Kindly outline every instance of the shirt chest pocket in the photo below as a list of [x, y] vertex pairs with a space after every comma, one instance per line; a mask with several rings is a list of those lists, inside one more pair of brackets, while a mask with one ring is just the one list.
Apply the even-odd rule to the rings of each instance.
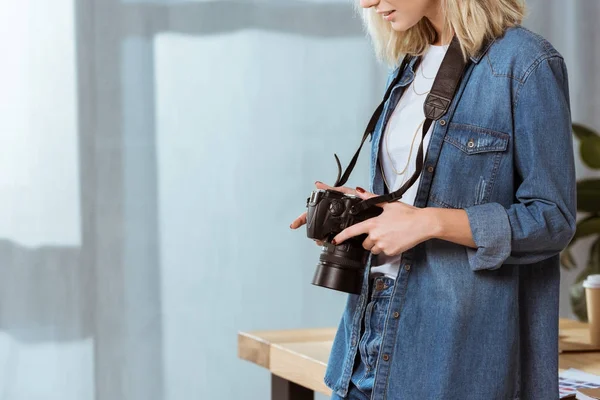
[[446, 133], [433, 179], [429, 200], [439, 206], [451, 208], [463, 208], [488, 202], [501, 163], [507, 152], [510, 135], [504, 133], [470, 125], [451, 123]]

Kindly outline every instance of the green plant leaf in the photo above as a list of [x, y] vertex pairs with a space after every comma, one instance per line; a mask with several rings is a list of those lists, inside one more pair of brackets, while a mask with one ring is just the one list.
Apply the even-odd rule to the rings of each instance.
[[595, 214], [579, 221], [576, 226], [576, 231], [573, 237], [570, 242], [563, 251], [561, 255], [561, 263], [568, 269], [574, 268], [576, 265], [570, 249], [575, 243], [579, 239], [595, 234], [600, 234], [600, 215]]
[[574, 282], [581, 282], [586, 279], [587, 276], [591, 274], [600, 274], [600, 236], [592, 244], [590, 251], [586, 268], [581, 271], [576, 278]]
[[575, 243], [579, 239], [596, 234], [600, 235], [600, 215], [594, 214], [577, 222], [576, 231], [571, 241], [561, 253], [560, 256], [560, 262], [563, 267], [568, 270], [575, 269], [577, 266], [573, 256], [571, 252], [571, 248]]
[[572, 244], [576, 240], [592, 235], [596, 234], [600, 234], [600, 216], [596, 215], [593, 215], [578, 222], [576, 227], [576, 231], [571, 242]]
[[585, 294], [585, 290], [582, 282], [578, 282], [573, 284], [570, 289], [570, 302], [573, 313], [577, 316], [577, 318], [581, 321], [587, 322], [587, 308]]
[[600, 179], [583, 179], [577, 182], [577, 207], [578, 211], [585, 212], [600, 213]]
[[600, 138], [597, 137], [593, 138], [586, 138], [581, 141], [580, 150], [580, 154], [583, 161], [588, 167], [595, 169], [600, 169]]
[[578, 139], [581, 140], [588, 138], [593, 137], [597, 135], [598, 134], [591, 129], [581, 124], [577, 123], [576, 123], [572, 125], [573, 132]]
[[560, 257], [560, 262], [563, 267], [567, 270], [571, 270], [576, 268], [577, 266], [575, 261], [570, 250], [570, 245], [562, 251]]
[[598, 238], [594, 243], [591, 248], [590, 252], [590, 256], [588, 262], [588, 267], [590, 271], [594, 271], [592, 273], [596, 274], [600, 273], [600, 238]]

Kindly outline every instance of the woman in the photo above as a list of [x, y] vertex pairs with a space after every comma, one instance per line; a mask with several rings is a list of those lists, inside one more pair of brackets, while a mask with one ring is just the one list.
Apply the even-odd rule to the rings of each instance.
[[[424, 118], [423, 103], [454, 35], [469, 63], [447, 114], [432, 124], [424, 139], [424, 167], [419, 179], [399, 201], [381, 204], [382, 214], [344, 230], [331, 241], [336, 245], [358, 234], [368, 234], [362, 246], [369, 251], [370, 280], [360, 295], [350, 295], [332, 348], [325, 379], [335, 399], [459, 399], [463, 400], [558, 399], [558, 346], [559, 254], [574, 236], [576, 195], [567, 71], [562, 57], [545, 39], [520, 26], [524, 11], [520, 0], [361, 0], [365, 21], [379, 57], [395, 67], [387, 83], [396, 82], [372, 138], [371, 191], [341, 187], [335, 189], [365, 198], [397, 190], [413, 173]], [[307, 221], [304, 213], [290, 225], [295, 230]], [[408, 66], [401, 71], [398, 67], [405, 53], [410, 56]], [[317, 188], [334, 189], [319, 182]]]

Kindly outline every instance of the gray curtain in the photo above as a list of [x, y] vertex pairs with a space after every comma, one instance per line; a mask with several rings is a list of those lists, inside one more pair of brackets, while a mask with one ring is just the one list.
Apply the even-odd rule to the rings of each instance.
[[[382, 93], [387, 70], [374, 61], [371, 49], [349, 1], [147, 1], [87, 0], [71, 1], [15, 0], [2, 4], [0, 44], [0, 82], [4, 95], [0, 103], [0, 288], [0, 400], [151, 400], [268, 398], [269, 373], [237, 359], [236, 332], [241, 330], [334, 326], [338, 322], [345, 296], [310, 285], [319, 250], [301, 231], [290, 231], [287, 224], [302, 212], [315, 180], [332, 183], [336, 173], [333, 151], [347, 164], [358, 143], [367, 120]], [[574, 120], [599, 128], [600, 53], [593, 48], [600, 38], [600, 6], [596, 0], [570, 1], [530, 0], [531, 14], [525, 25], [549, 38], [568, 60]], [[365, 149], [349, 185], [366, 185], [368, 165]], [[582, 263], [588, 252], [584, 241], [575, 250]], [[562, 296], [561, 315], [570, 316], [567, 298]], [[574, 275], [564, 274], [564, 294]], [[592, 175], [579, 163], [578, 176]]]

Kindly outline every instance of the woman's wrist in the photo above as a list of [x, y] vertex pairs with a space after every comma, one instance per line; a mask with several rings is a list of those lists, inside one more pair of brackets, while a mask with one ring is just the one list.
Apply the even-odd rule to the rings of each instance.
[[444, 228], [443, 217], [437, 208], [432, 207], [422, 208], [421, 210], [423, 217], [423, 222], [426, 228], [425, 229], [426, 240], [440, 238], [443, 236]]
[[473, 240], [469, 219], [465, 209], [455, 209], [428, 207], [422, 209], [423, 215], [423, 223], [426, 224], [426, 235], [427, 239], [440, 239], [467, 246], [473, 248], [477, 247]]

